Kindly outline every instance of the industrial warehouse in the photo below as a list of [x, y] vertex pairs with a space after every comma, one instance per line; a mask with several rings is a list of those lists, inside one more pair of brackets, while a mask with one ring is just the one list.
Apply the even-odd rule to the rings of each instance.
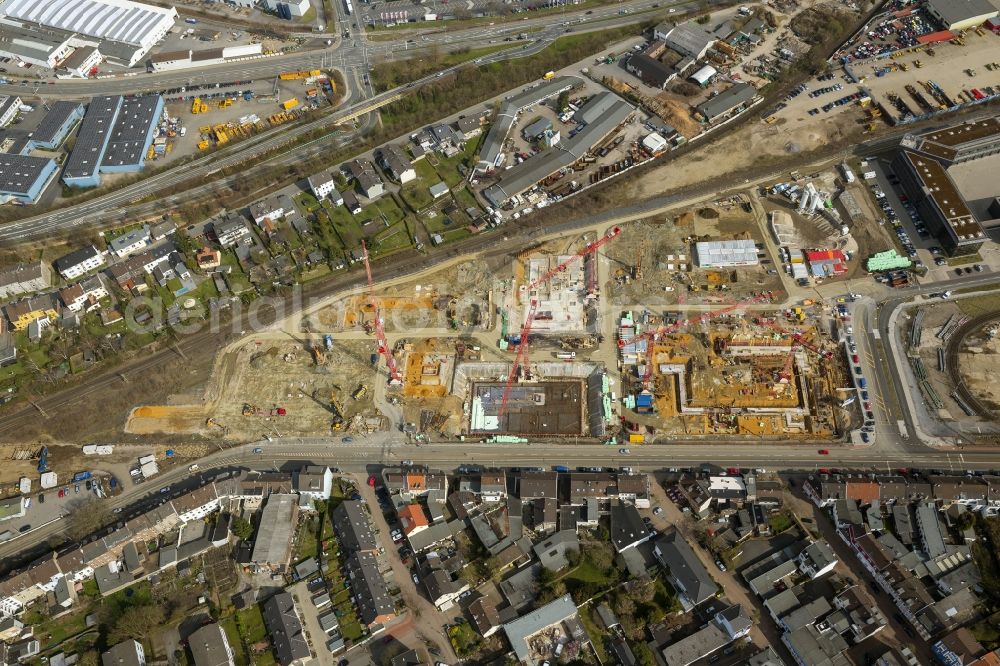
[[905, 192], [947, 252], [953, 255], [976, 254], [987, 239], [987, 230], [1000, 226], [1000, 190], [995, 177], [996, 167], [1000, 162], [1000, 120], [993, 116], [985, 120], [957, 125], [917, 135], [906, 135], [902, 140], [893, 161], [893, 167]]
[[134, 172], [142, 169], [158, 122], [163, 111], [164, 100], [159, 94], [133, 97], [98, 97], [91, 100], [81, 124], [76, 143], [66, 163], [62, 178], [63, 182], [70, 187], [95, 187], [101, 183], [101, 174]]
[[79, 49], [95, 46], [104, 57], [127, 66], [134, 66], [170, 31], [177, 17], [176, 10], [124, 0], [5, 0], [0, 6], [0, 15], [5, 19], [0, 28], [0, 54], [18, 59], [23, 62], [53, 69]]

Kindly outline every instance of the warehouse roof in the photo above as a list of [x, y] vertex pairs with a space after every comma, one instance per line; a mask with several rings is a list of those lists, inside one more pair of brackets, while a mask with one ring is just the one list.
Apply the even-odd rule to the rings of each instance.
[[11, 194], [26, 194], [53, 161], [49, 158], [27, 156], [16, 154], [0, 154], [0, 192]]
[[507, 99], [503, 102], [498, 110], [495, 120], [484, 140], [480, 152], [480, 164], [488, 163], [490, 169], [495, 166], [502, 152], [504, 142], [513, 125], [517, 115], [524, 109], [562, 92], [582, 84], [583, 80], [574, 76], [560, 76], [541, 83]]
[[725, 114], [756, 97], [757, 91], [753, 86], [747, 83], [736, 83], [715, 97], [707, 100], [696, 108], [709, 120]]
[[927, 0], [928, 7], [932, 12], [940, 17], [947, 27], [966, 20], [983, 16], [997, 16], [998, 9], [988, 0]]
[[56, 101], [50, 108], [39, 124], [31, 133], [31, 139], [40, 143], [50, 143], [58, 139], [60, 133], [68, 120], [72, 115], [80, 112], [81, 106], [78, 102], [62, 101]]
[[151, 127], [156, 123], [163, 99], [158, 94], [134, 97], [125, 97], [110, 135], [108, 145], [101, 164], [103, 166], [113, 166], [137, 164], [143, 160]]
[[562, 168], [567, 167], [583, 157], [589, 150], [629, 116], [634, 111], [634, 107], [615, 97], [615, 104], [609, 106], [603, 114], [587, 125], [573, 137], [544, 152], [505, 171], [496, 184], [484, 191], [484, 196], [497, 205], [530, 188], [543, 179]]
[[122, 98], [118, 96], [102, 96], [92, 98], [80, 127], [73, 150], [67, 160], [63, 175], [63, 179], [92, 176], [97, 171], [105, 151], [105, 147], [122, 104]]
[[1, 24], [0, 29], [0, 44], [5, 52], [11, 54], [44, 62], [56, 51], [60, 49], [71, 36], [71, 33], [49, 30], [42, 28], [31, 28], [8, 24]]
[[10, 17], [60, 29], [76, 32], [98, 38], [138, 45], [150, 46], [157, 32], [161, 34], [172, 25], [177, 11], [124, 0], [10, 0], [2, 6], [3, 13]]
[[665, 41], [668, 46], [684, 55], [700, 56], [710, 45], [716, 41], [714, 37], [706, 31], [693, 23], [688, 22], [676, 26], [668, 32]]

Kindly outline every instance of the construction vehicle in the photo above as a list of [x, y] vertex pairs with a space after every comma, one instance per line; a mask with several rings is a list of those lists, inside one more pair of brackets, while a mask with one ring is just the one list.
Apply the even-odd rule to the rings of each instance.
[[218, 102], [218, 109], [224, 109], [232, 106], [233, 102], [232, 98], [225, 98]]
[[200, 97], [195, 97], [192, 103], [191, 112], [193, 114], [197, 114], [201, 113], [201, 101]]
[[285, 408], [276, 406], [269, 409], [263, 409], [245, 402], [242, 409], [242, 415], [246, 417], [253, 416], [268, 417], [279, 416], [283, 416], [287, 415], [287, 411]]
[[543, 76], [543, 80], [550, 80], [554, 78], [555, 76], [555, 72], [553, 71], [549, 71]]
[[281, 107], [286, 111], [294, 108], [298, 106], [299, 102], [297, 98], [292, 98], [281, 103]]
[[352, 394], [352, 399], [356, 400], [360, 400], [367, 394], [368, 388], [365, 384], [360, 384], [356, 390]]
[[342, 429], [344, 421], [344, 409], [337, 400], [335, 393], [331, 393], [330, 400], [330, 408], [333, 415], [331, 426], [331, 430], [338, 431]]
[[225, 127], [225, 126], [220, 124], [213, 127], [213, 131], [215, 135], [216, 141], [218, 145], [223, 145], [229, 142], [230, 139]]
[[322, 74], [321, 70], [316, 70], [285, 72], [280, 73], [278, 77], [281, 80], [295, 80], [321, 76]]

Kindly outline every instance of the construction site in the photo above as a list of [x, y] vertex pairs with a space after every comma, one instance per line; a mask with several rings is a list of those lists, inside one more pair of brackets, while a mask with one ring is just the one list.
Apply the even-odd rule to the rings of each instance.
[[335, 348], [319, 340], [253, 340], [221, 360], [219, 374], [207, 389], [205, 404], [152, 405], [133, 408], [126, 425], [126, 432], [137, 434], [200, 434], [239, 441], [246, 441], [271, 436], [319, 435], [334, 433], [362, 433], [383, 430], [388, 425], [373, 404], [373, 382], [378, 381], [369, 359], [372, 343], [360, 341], [337, 341]]
[[[781, 301], [784, 295], [781, 282], [764, 253], [757, 213], [748, 195], [740, 194], [713, 202], [707, 206], [677, 214], [649, 218], [624, 227], [621, 237], [604, 252], [611, 264], [605, 295], [609, 303], [620, 307], [661, 306], [689, 303], [714, 304], [749, 298]], [[761, 258], [741, 265], [707, 267], [698, 265], [697, 244], [720, 238], [749, 241]]]
[[801, 306], [777, 313], [743, 312], [750, 303], [740, 303], [719, 311], [692, 316], [671, 312], [660, 318], [647, 312], [637, 317], [631, 311], [622, 315], [617, 331], [625, 403], [634, 441], [642, 441], [647, 434], [728, 435], [763, 437], [832, 437], [848, 430], [851, 415], [839, 409], [843, 397], [838, 389], [849, 385], [849, 379], [830, 341], [822, 336], [814, 324], [806, 322]]

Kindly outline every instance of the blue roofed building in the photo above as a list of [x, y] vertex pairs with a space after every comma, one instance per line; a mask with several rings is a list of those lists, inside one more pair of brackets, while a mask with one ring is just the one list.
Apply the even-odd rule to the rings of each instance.
[[57, 172], [57, 165], [53, 159], [26, 155], [12, 154], [0, 154], [0, 204], [15, 201], [25, 204], [34, 204], [54, 178]]
[[40, 148], [50, 150], [55, 150], [61, 145], [75, 125], [84, 117], [84, 110], [81, 103], [67, 101], [58, 101], [51, 105], [48, 111], [39, 124], [30, 134], [30, 142], [33, 148]]
[[91, 101], [84, 116], [73, 151], [67, 160], [62, 179], [65, 184], [71, 187], [95, 187], [100, 185], [102, 173], [124, 173], [141, 171], [144, 166], [147, 152], [153, 141], [156, 125], [164, 106], [163, 98], [157, 94], [131, 97], [111, 96], [94, 97]]

